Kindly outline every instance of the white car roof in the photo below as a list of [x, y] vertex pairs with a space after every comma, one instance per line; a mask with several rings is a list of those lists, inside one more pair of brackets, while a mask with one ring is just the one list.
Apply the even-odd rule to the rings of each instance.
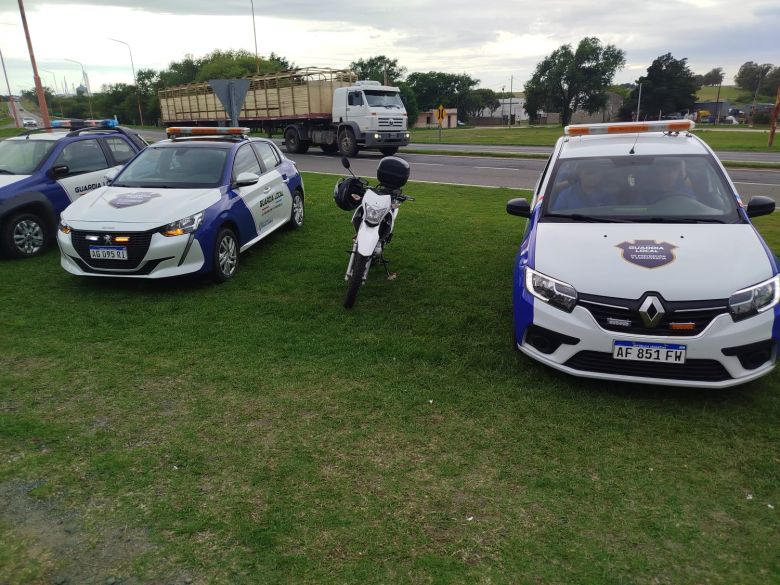
[[69, 131], [63, 132], [47, 132], [33, 133], [26, 135], [11, 137], [6, 140], [37, 140], [50, 141], [54, 140], [57, 141], [62, 139], [66, 137]]
[[699, 138], [688, 133], [670, 134], [665, 134], [658, 132], [605, 135], [591, 135], [560, 138], [564, 142], [558, 158], [567, 158], [629, 156], [629, 152], [634, 146], [634, 153], [638, 155], [704, 155], [709, 154], [709, 150]]

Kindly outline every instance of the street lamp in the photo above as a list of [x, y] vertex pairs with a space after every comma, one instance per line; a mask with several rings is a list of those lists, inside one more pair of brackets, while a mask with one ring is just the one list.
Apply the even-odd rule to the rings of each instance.
[[[44, 69], [41, 68], [40, 70], [51, 75], [52, 75], [53, 82], [54, 84], [52, 90], [52, 105], [54, 108], [55, 104], [55, 101], [57, 89], [57, 86], [56, 77], [54, 73], [48, 70]], [[62, 115], [62, 112], [59, 113]], [[56, 116], [56, 111], [55, 114]]]
[[255, 19], [253, 0], [250, 0], [251, 7], [253, 28], [254, 40], [255, 51], [256, 71], [256, 75], [259, 75], [259, 60], [257, 46], [256, 28]]
[[64, 61], [67, 61], [78, 64], [82, 70], [82, 80], [85, 85], [85, 87], [89, 100], [90, 118], [94, 118], [92, 106], [92, 95], [89, 87], [89, 83], [86, 71], [83, 64], [75, 60], [65, 58]]
[[144, 125], [142, 112], [140, 100], [139, 87], [135, 72], [133, 59], [132, 52], [130, 45], [126, 42], [118, 39], [110, 38], [108, 39], [126, 45], [129, 51], [130, 55], [131, 66], [135, 88], [136, 97], [137, 105], [140, 121], [140, 125], [143, 126]]

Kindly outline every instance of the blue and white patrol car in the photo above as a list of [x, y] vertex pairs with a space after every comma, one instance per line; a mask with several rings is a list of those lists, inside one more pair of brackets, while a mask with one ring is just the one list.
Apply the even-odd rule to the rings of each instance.
[[29, 131], [19, 136], [0, 141], [0, 250], [5, 256], [17, 258], [34, 256], [42, 253], [53, 240], [59, 215], [69, 204], [90, 191], [105, 184], [105, 173], [112, 169], [120, 169], [123, 164], [146, 146], [146, 142], [134, 131], [116, 126], [116, 121], [110, 120], [57, 120], [52, 122], [52, 128]]
[[75, 275], [145, 278], [160, 278], [195, 273], [210, 274], [216, 282], [222, 282], [233, 276], [238, 267], [240, 253], [281, 227], [300, 228], [304, 219], [304, 188], [302, 179], [293, 162], [285, 157], [270, 140], [248, 137], [249, 128], [176, 127], [167, 129], [170, 138], [148, 147], [114, 176], [109, 176], [110, 185], [96, 190], [76, 201], [62, 213], [58, 234], [62, 268]]
[[780, 279], [777, 259], [750, 222], [749, 218], [774, 212], [774, 200], [755, 196], [745, 207], [723, 167], [709, 147], [690, 133], [692, 121], [567, 126], [539, 180], [531, 202], [518, 198], [507, 203], [508, 213], [530, 218], [516, 260], [513, 289], [515, 342], [520, 351], [541, 362], [569, 374], [611, 380], [681, 386], [724, 387], [743, 383], [767, 374], [775, 365], [780, 337]]

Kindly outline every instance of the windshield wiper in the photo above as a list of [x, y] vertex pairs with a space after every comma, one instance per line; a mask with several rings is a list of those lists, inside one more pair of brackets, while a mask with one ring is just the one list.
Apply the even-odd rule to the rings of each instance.
[[8, 175], [16, 174], [11, 171], [4, 169], [0, 169], [0, 174], [10, 174]]
[[612, 217], [597, 216], [578, 214], [547, 213], [541, 218], [552, 218], [569, 219], [578, 222], [607, 223], [630, 223], [630, 220], [620, 219]]
[[720, 219], [700, 218], [680, 218], [658, 217], [652, 217], [650, 218], [637, 218], [635, 221], [639, 223], [675, 223], [686, 224], [709, 223], [716, 223], [720, 224], [727, 223], [726, 221]]

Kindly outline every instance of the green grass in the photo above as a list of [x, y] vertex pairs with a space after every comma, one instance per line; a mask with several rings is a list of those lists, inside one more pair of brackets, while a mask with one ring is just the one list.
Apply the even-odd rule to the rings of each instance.
[[[539, 146], [552, 147], [563, 132], [561, 126], [549, 127], [487, 128], [482, 127], [443, 129], [441, 143], [446, 144], [492, 145]], [[712, 148], [720, 150], [780, 152], [780, 141], [776, 140], [772, 149], [767, 146], [768, 132], [738, 132], [723, 130], [715, 130], [699, 127], [695, 131], [699, 137], [709, 144]], [[411, 143], [427, 143], [432, 144], [439, 143], [438, 130], [422, 129], [412, 129]]]
[[[238, 277], [221, 287], [189, 279], [158, 282], [75, 278], [61, 271], [55, 250], [36, 260], [0, 263], [0, 496], [0, 584], [50, 583], [60, 574], [75, 582], [104, 583], [109, 576], [140, 583], [179, 583], [188, 575], [197, 583], [512, 583], [716, 583], [765, 584], [780, 580], [778, 429], [780, 376], [776, 373], [743, 387], [720, 392], [590, 382], [557, 373], [510, 349], [512, 265], [524, 222], [504, 213], [505, 202], [522, 191], [413, 184], [406, 189], [418, 199], [403, 206], [388, 255], [399, 278], [391, 282], [374, 269], [350, 313], [341, 307], [351, 227], [348, 214], [337, 209], [329, 197], [335, 177], [307, 174], [307, 222], [302, 231], [277, 233], [243, 255]], [[775, 250], [780, 249], [779, 213], [757, 222]]]
[[[743, 103], [748, 102], [752, 103], [753, 99], [753, 94], [749, 91], [742, 89], [737, 86], [727, 85], [723, 85], [720, 89], [720, 100], [727, 100], [733, 103], [738, 102]], [[718, 97], [718, 86], [702, 86], [697, 93], [697, 101], [715, 101]]]

